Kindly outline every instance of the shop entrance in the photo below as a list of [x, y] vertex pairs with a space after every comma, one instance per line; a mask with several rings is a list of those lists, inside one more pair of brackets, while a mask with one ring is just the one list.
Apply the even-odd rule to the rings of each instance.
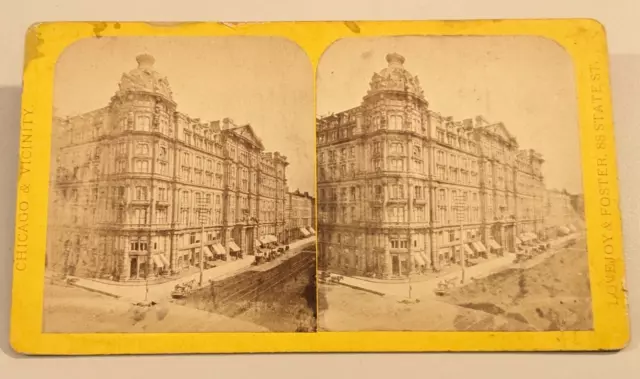
[[400, 263], [399, 258], [397, 255], [393, 255], [395, 256], [392, 256], [392, 275], [397, 276], [401, 275], [400, 274]]

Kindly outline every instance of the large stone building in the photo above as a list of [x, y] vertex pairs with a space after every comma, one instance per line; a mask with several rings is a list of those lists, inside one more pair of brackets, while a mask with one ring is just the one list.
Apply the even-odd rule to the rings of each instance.
[[286, 228], [285, 226], [287, 240], [293, 240], [308, 237], [315, 234], [315, 199], [307, 192], [301, 192], [298, 190], [291, 192], [287, 192], [285, 196]]
[[487, 256], [513, 250], [517, 244], [543, 229], [544, 182], [541, 170], [544, 161], [540, 154], [530, 149], [522, 149], [503, 123], [490, 123], [482, 117], [457, 121], [432, 111], [417, 78], [404, 68], [404, 57], [394, 53], [387, 56], [388, 67], [373, 75], [369, 90], [363, 98], [360, 106], [317, 120], [318, 174], [318, 201], [320, 265], [362, 275], [389, 277], [405, 276], [424, 268], [437, 268], [460, 261], [462, 248], [467, 257]]
[[576, 228], [584, 228], [584, 203], [582, 199], [582, 195], [573, 195], [565, 190], [547, 189], [545, 195], [545, 225], [551, 235], [559, 231], [563, 235]]
[[287, 158], [277, 152], [268, 152], [250, 125], [235, 125], [232, 120], [205, 122], [179, 112], [166, 78], [153, 69], [154, 57], [144, 54], [137, 57], [138, 67], [122, 76], [118, 89], [106, 107], [74, 117], [54, 119], [53, 129], [56, 133], [53, 150], [55, 155], [47, 264], [59, 267], [74, 266], [83, 275], [106, 277], [115, 280], [137, 279], [164, 272], [177, 272], [200, 263], [200, 239], [205, 243], [205, 260], [240, 251], [251, 253], [260, 238], [283, 239], [285, 223], [285, 197]]

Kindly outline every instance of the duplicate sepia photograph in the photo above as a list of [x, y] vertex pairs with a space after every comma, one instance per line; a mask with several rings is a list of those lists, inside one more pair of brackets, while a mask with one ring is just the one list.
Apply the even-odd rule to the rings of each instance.
[[576, 89], [572, 60], [559, 44], [543, 38], [526, 36], [404, 36], [372, 38], [348, 38], [337, 41], [324, 52], [317, 69], [318, 262], [319, 268], [318, 329], [322, 331], [572, 331], [593, 329], [586, 237]]
[[316, 277], [313, 68], [304, 51], [283, 37], [229, 37], [109, 37], [85, 39], [71, 45], [61, 55], [55, 68], [52, 141], [43, 324], [44, 333], [170, 332], [312, 332], [316, 330]]

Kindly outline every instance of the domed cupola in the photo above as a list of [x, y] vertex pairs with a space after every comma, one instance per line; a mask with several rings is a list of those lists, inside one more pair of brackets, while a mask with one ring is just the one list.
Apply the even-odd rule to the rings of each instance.
[[163, 76], [154, 70], [153, 66], [155, 62], [155, 58], [148, 54], [141, 54], [136, 57], [138, 67], [127, 73], [123, 74], [119, 84], [119, 89], [116, 95], [123, 95], [130, 92], [145, 92], [159, 95], [173, 102], [171, 89], [166, 77]]
[[386, 56], [388, 67], [379, 72], [374, 74], [371, 80], [369, 89], [367, 96], [373, 95], [379, 92], [384, 91], [406, 92], [424, 100], [424, 95], [417, 76], [414, 76], [404, 68], [405, 59], [402, 55], [395, 53], [391, 53]]

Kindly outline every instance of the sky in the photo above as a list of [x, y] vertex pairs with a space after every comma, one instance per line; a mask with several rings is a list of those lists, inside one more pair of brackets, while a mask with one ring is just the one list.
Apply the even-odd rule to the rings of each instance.
[[250, 123], [268, 151], [279, 151], [288, 157], [289, 165], [287, 169], [288, 185], [291, 191], [298, 189], [314, 193], [315, 118], [314, 113], [313, 68], [306, 54], [295, 44], [284, 39], [267, 37], [105, 37], [82, 40], [65, 49], [57, 63], [54, 88], [54, 108], [57, 115], [71, 116], [106, 106], [116, 91], [122, 74], [137, 67], [136, 56], [146, 52], [155, 57], [154, 69], [168, 79], [178, 111], [203, 121], [214, 121], [228, 117], [238, 124]]
[[516, 137], [521, 148], [532, 148], [542, 153], [546, 161], [543, 168], [547, 188], [565, 189], [573, 193], [583, 193], [579, 143], [577, 96], [573, 66], [569, 55], [555, 42], [543, 38], [526, 36], [458, 37], [405, 36], [377, 38], [350, 38], [337, 41], [326, 50], [319, 63], [317, 75], [317, 111], [319, 115], [339, 112], [359, 105], [368, 88], [373, 73], [387, 67], [386, 53], [395, 52], [406, 57], [404, 67], [414, 75], [418, 76], [430, 109], [458, 120], [483, 115], [489, 122], [503, 122], [512, 135]]

